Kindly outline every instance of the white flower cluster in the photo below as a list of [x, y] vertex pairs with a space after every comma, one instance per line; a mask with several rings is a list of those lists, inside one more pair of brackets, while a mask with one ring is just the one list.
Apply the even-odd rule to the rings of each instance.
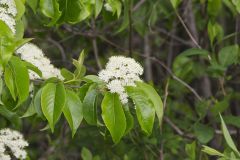
[[[16, 54], [20, 56], [21, 58], [22, 59], [32, 64], [38, 68], [42, 73], [42, 77], [43, 79], [47, 79], [52, 77], [56, 77], [60, 79], [64, 79], [63, 78], [60, 73], [60, 70], [56, 68], [51, 64], [49, 59], [46, 57], [44, 55], [43, 51], [35, 45], [31, 43], [26, 43], [16, 51]], [[38, 79], [40, 78], [39, 75], [34, 72], [30, 70], [29, 72], [30, 78], [30, 79], [35, 80], [33, 79]]]
[[131, 58], [127, 58], [123, 56], [112, 56], [109, 60], [109, 61], [106, 65], [106, 69], [100, 71], [98, 75], [100, 79], [104, 81], [107, 85], [107, 88], [113, 93], [118, 93], [122, 104], [126, 104], [128, 101], [128, 96], [124, 88], [126, 86], [135, 86], [135, 81], [141, 81], [140, 76], [141, 75], [143, 74], [143, 70], [142, 66], [133, 59]]
[[24, 148], [27, 146], [28, 146], [28, 142], [25, 141], [22, 134], [17, 131], [15, 131], [7, 128], [5, 129], [0, 130], [0, 159], [3, 160], [11, 160], [11, 158], [8, 152], [9, 151], [11, 151], [12, 155], [16, 157], [14, 158], [21, 159], [26, 159], [27, 153]]
[[[16, 54], [20, 55], [21, 59], [33, 64], [35, 66], [42, 72], [42, 77], [43, 79], [47, 79], [53, 77], [57, 77], [61, 79], [63, 79], [60, 73], [60, 70], [56, 68], [51, 64], [49, 59], [48, 58], [44, 56], [44, 54], [41, 49], [40, 49], [36, 46], [34, 44], [28, 43], [20, 47], [16, 52]], [[0, 20], [4, 21], [7, 24], [14, 34], [16, 33], [15, 24], [16, 26], [15, 16], [16, 18], [17, 12], [16, 5], [14, 0], [0, 0]], [[34, 72], [30, 70], [29, 71], [30, 79], [40, 79], [39, 75]]]
[[15, 34], [16, 31], [15, 26], [16, 25], [15, 18], [17, 14], [17, 12], [16, 5], [14, 0], [0, 0], [0, 20], [1, 20], [6, 23], [7, 26], [11, 29], [14, 34]]

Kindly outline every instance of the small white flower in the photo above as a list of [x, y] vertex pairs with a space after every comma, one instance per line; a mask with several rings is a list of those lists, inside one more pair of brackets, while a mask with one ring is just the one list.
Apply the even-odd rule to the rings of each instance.
[[[28, 44], [25, 44], [16, 51], [16, 54], [20, 56], [21, 58], [22, 59], [32, 64], [38, 68], [42, 73], [42, 77], [43, 79], [47, 79], [52, 77], [56, 77], [60, 79], [64, 79], [63, 78], [60, 73], [60, 70], [56, 68], [51, 64], [49, 59], [46, 57], [44, 55], [43, 51], [35, 45], [31, 43], [26, 43]], [[29, 71], [29, 73], [30, 79], [34, 80], [35, 79], [40, 79], [39, 75], [32, 71]]]
[[9, 154], [7, 153], [8, 149], [10, 150], [13, 156], [18, 159], [25, 159], [27, 155], [27, 153], [24, 148], [28, 146], [28, 142], [25, 141], [22, 134], [20, 132], [16, 131], [7, 128], [5, 129], [0, 130], [0, 159], [3, 160], [10, 160], [11, 158]]
[[98, 75], [100, 79], [104, 81], [106, 83], [107, 87], [111, 93], [115, 93], [119, 94], [120, 99], [122, 103], [122, 104], [126, 104], [128, 101], [128, 97], [126, 92], [124, 88], [126, 86], [136, 86], [135, 83], [137, 81], [141, 81], [140, 77], [143, 73], [143, 69], [141, 65], [131, 58], [127, 58], [123, 56], [112, 56], [109, 60], [109, 61], [106, 65], [106, 69], [100, 71]]

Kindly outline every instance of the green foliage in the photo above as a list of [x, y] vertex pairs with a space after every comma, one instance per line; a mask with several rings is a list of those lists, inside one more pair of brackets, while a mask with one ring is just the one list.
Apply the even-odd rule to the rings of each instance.
[[221, 124], [223, 135], [228, 146], [233, 152], [234, 150], [234, 153], [230, 151], [229, 151], [222, 153], [212, 148], [207, 146], [203, 146], [203, 147], [202, 151], [208, 154], [209, 155], [214, 156], [223, 157], [224, 160], [231, 159], [239, 159], [240, 155], [238, 150], [235, 145], [230, 134], [222, 117], [221, 114], [219, 114], [221, 122]]
[[97, 100], [97, 94], [98, 94], [96, 89], [95, 88], [89, 89], [92, 87], [90, 86], [83, 101], [83, 112], [84, 118], [87, 122], [88, 124], [92, 125], [96, 125], [97, 123], [97, 104], [96, 106]]
[[129, 96], [130, 96], [134, 103], [136, 108], [136, 112], [139, 123], [143, 131], [148, 135], [150, 135], [152, 131], [155, 115], [155, 110], [153, 102], [149, 99], [147, 95], [141, 88], [135, 87], [127, 87], [126, 89]]
[[[23, 131], [30, 143], [29, 152], [30, 159], [78, 159], [89, 160], [112, 159], [144, 159], [148, 160], [159, 159], [167, 159], [205, 160], [217, 157], [221, 160], [240, 159], [238, 136], [234, 136], [240, 127], [239, 109], [238, 105], [240, 100], [239, 87], [239, 22], [240, 4], [239, 0], [196, 0], [192, 1], [178, 0], [148, 1], [126, 0], [15, 0], [18, 13], [14, 19], [16, 23], [16, 34], [0, 19], [0, 128], [10, 127]], [[100, 79], [97, 75], [108, 58], [117, 55], [125, 55], [135, 59], [144, 66], [144, 74], [141, 81], [135, 82], [136, 86], [126, 86], [125, 90], [128, 97], [128, 104], [122, 104], [118, 94], [110, 92], [105, 82]], [[30, 41], [37, 44], [44, 52], [54, 66], [61, 69], [62, 77], [56, 78], [43, 79], [41, 69], [26, 61], [21, 60], [20, 56], [15, 54], [17, 49]], [[36, 73], [41, 78], [29, 80], [29, 72]]]
[[238, 45], [234, 45], [232, 46], [228, 46], [221, 49], [219, 53], [219, 61], [221, 65], [225, 67], [230, 65], [235, 64], [238, 62], [239, 54], [239, 47]]
[[124, 113], [123, 106], [122, 106], [118, 96], [117, 94], [107, 93], [104, 96], [104, 98], [101, 105], [102, 111], [102, 117], [105, 124], [111, 134], [114, 143], [118, 143], [124, 134], [126, 129], [126, 118]]
[[209, 126], [198, 123], [194, 126], [194, 131], [196, 136], [200, 143], [206, 144], [207, 143], [213, 138], [214, 134], [214, 130], [210, 127]]
[[53, 133], [54, 129], [54, 126], [60, 117], [66, 101], [66, 93], [64, 87], [62, 83], [57, 84], [51, 83], [49, 83], [45, 85], [42, 91], [41, 98], [41, 103], [42, 111], [48, 122]]
[[141, 90], [145, 92], [146, 96], [149, 97], [150, 101], [152, 102], [155, 109], [155, 111], [159, 121], [159, 125], [163, 124], [162, 123], [163, 113], [163, 104], [161, 99], [158, 94], [153, 87], [145, 83], [139, 82], [137, 82], [137, 87], [141, 89]]
[[64, 116], [65, 116], [67, 120], [72, 131], [72, 137], [74, 136], [83, 118], [82, 103], [79, 98], [75, 93], [76, 92], [69, 91], [71, 90], [66, 90], [66, 103], [63, 109]]
[[223, 120], [221, 114], [220, 116], [222, 129], [224, 137], [229, 147], [239, 156], [240, 156], [240, 154], [235, 145], [229, 133], [225, 123]]

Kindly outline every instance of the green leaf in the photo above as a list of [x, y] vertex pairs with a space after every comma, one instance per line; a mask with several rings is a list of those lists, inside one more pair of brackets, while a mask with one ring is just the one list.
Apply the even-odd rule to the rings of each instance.
[[18, 99], [18, 103], [16, 107], [16, 108], [21, 104], [28, 98], [29, 92], [29, 86], [30, 84], [28, 72], [27, 68], [23, 62], [18, 58], [14, 56], [10, 59], [9, 64], [13, 73], [15, 85], [17, 90]]
[[152, 86], [142, 82], [136, 82], [137, 86], [138, 87], [143, 91], [144, 91], [148, 98], [150, 99], [154, 106], [159, 122], [159, 125], [161, 125], [163, 116], [163, 105], [162, 101], [160, 97], [156, 91]]
[[37, 9], [39, 1], [40, 0], [26, 0], [26, 2], [30, 7], [35, 14], [36, 14]]
[[66, 80], [70, 80], [74, 79], [74, 74], [68, 70], [64, 68], [62, 69], [61, 70], [61, 74]]
[[221, 121], [221, 125], [223, 134], [226, 141], [228, 145], [234, 152], [238, 154], [239, 157], [240, 155], [240, 154], [235, 145], [229, 133], [225, 123], [221, 115], [222, 114], [219, 114]]
[[47, 25], [49, 26], [53, 25], [57, 22], [61, 15], [61, 11], [59, 9], [59, 4], [57, 0], [40, 0], [40, 8], [42, 12], [46, 17], [51, 18], [51, 22]]
[[211, 45], [213, 45], [215, 39], [217, 39], [219, 41], [222, 39], [224, 34], [223, 29], [218, 23], [214, 22], [211, 22], [211, 20], [208, 24], [208, 35], [210, 39]]
[[64, 106], [65, 104], [65, 99], [66, 95], [64, 87], [62, 83], [57, 84], [51, 83], [49, 83], [45, 85], [42, 91], [41, 98], [41, 103], [42, 111], [44, 115], [48, 121], [49, 124], [52, 132], [54, 132], [54, 127], [56, 123], [60, 117]]
[[125, 135], [129, 133], [130, 131], [134, 126], [134, 119], [129, 109], [129, 106], [123, 106], [124, 111], [126, 119], [126, 126]]
[[9, 111], [5, 106], [0, 106], [0, 115], [4, 117], [9, 121], [17, 128], [19, 128], [21, 124], [21, 121], [17, 114], [14, 112]]
[[44, 118], [44, 117], [41, 106], [41, 102], [42, 88], [38, 90], [33, 100], [33, 104], [38, 116], [42, 118], [43, 120]]
[[195, 55], [204, 56], [208, 56], [209, 54], [210, 53], [206, 50], [197, 48], [190, 48], [192, 49], [188, 49], [181, 53], [180, 56], [197, 56]]
[[219, 53], [219, 60], [220, 64], [226, 67], [230, 65], [235, 64], [238, 62], [239, 49], [238, 45], [231, 45], [233, 46], [228, 46], [221, 49]]
[[150, 100], [148, 96], [143, 90], [138, 87], [135, 87], [130, 86], [126, 87], [127, 94], [130, 96], [134, 103], [135, 104], [137, 117], [142, 130], [148, 135], [150, 135], [151, 134], [154, 122], [155, 114], [155, 109], [154, 105]]
[[74, 136], [83, 118], [82, 107], [82, 103], [79, 98], [73, 91], [67, 90], [66, 91], [66, 103], [63, 109], [64, 116], [65, 116], [67, 120], [72, 131], [72, 137]]
[[35, 108], [33, 104], [33, 101], [29, 106], [26, 112], [25, 112], [23, 116], [20, 117], [23, 118], [34, 116], [32, 115], [36, 114], [36, 112]]
[[30, 63], [26, 61], [22, 62], [25, 64], [28, 69], [38, 74], [40, 78], [41, 76], [42, 78], [42, 73], [40, 69], [39, 71], [39, 68]]
[[[3, 83], [3, 79], [2, 78], [0, 78], [0, 95], [3, 95], [3, 88], [4, 88], [4, 83]], [[2, 105], [4, 103], [2, 102], [2, 98], [0, 98], [0, 105]], [[0, 97], [2, 97], [0, 96]], [[0, 71], [1, 72], [1, 71]]]
[[199, 141], [202, 143], [204, 143], [204, 144], [209, 142], [212, 139], [214, 135], [214, 130], [210, 127], [206, 125], [198, 123], [196, 125], [195, 123], [194, 129], [194, 133]]
[[76, 68], [75, 72], [74, 72], [76, 80], [77, 79], [81, 79], [85, 74], [86, 70], [83, 64], [85, 56], [85, 52], [86, 51], [82, 50], [78, 59], [78, 60], [73, 59], [73, 64]]
[[[86, 1], [84, 2], [79, 0], [67, 0], [60, 2], [62, 7], [63, 13], [63, 17], [62, 17], [66, 22], [71, 23], [76, 23], [81, 22], [81, 21], [86, 19], [87, 18], [91, 15], [91, 10], [90, 6], [89, 1]], [[87, 2], [87, 4], [85, 3], [86, 2]]]
[[223, 154], [216, 150], [207, 146], [202, 145], [204, 146], [203, 147], [202, 152], [204, 152], [208, 154], [208, 155], [217, 156], [224, 157], [224, 154]]
[[85, 98], [86, 94], [88, 91], [91, 84], [92, 83], [87, 83], [83, 85], [79, 88], [78, 95], [79, 96], [81, 101], [83, 102], [84, 98]]
[[5, 67], [4, 76], [5, 83], [8, 88], [10, 92], [12, 97], [13, 97], [14, 100], [16, 100], [16, 90], [14, 82], [14, 77], [11, 69], [9, 65], [8, 65]]
[[95, 0], [95, 18], [97, 18], [101, 11], [103, 6], [103, 0]]
[[92, 154], [87, 148], [83, 147], [81, 152], [81, 156], [82, 160], [92, 160], [93, 158]]
[[92, 125], [96, 125], [97, 123], [97, 112], [96, 103], [97, 97], [97, 93], [96, 89], [92, 89], [87, 92], [85, 97], [83, 101], [83, 116], [85, 120], [86, 120], [88, 124]]
[[239, 116], [227, 115], [225, 116], [223, 116], [223, 118], [226, 124], [229, 124], [234, 126], [240, 128], [240, 117]]
[[212, 107], [210, 109], [211, 113], [215, 116], [216, 116], [220, 113], [224, 112], [229, 106], [229, 99], [230, 99], [227, 95], [222, 101], [216, 102], [216, 104]]
[[174, 9], [176, 10], [179, 5], [181, 2], [181, 0], [170, 0], [171, 3]]
[[112, 93], [107, 92], [105, 95], [101, 105], [102, 111], [102, 116], [103, 120], [111, 135], [114, 142], [114, 143], [118, 143], [124, 134], [126, 129], [126, 119], [121, 103], [119, 99], [119, 97], [115, 92], [114, 94]]
[[186, 152], [189, 158], [189, 160], [196, 160], [196, 142], [194, 141], [190, 144], [186, 144], [185, 149]]
[[84, 77], [83, 80], [89, 83], [98, 83], [99, 84], [104, 82], [97, 76], [95, 75], [88, 75]]
[[117, 31], [116, 33], [120, 33], [121, 32], [129, 26], [129, 10], [130, 6], [129, 5], [129, 1], [132, 1], [130, 0], [125, 0], [124, 3], [124, 12], [123, 21], [121, 25]]
[[32, 40], [34, 39], [32, 38], [22, 38], [24, 39], [17, 40], [15, 43], [15, 50], [17, 50], [18, 49], [26, 43], [31, 41]]
[[215, 17], [218, 15], [222, 8], [222, 0], [209, 0], [208, 3], [207, 10], [209, 15]]
[[25, 28], [23, 20], [20, 20], [16, 21], [16, 27], [15, 25], [16, 31], [15, 35], [16, 39], [22, 39], [24, 35], [24, 30], [25, 30], [24, 26]]
[[113, 12], [113, 14], [117, 13], [118, 19], [120, 17], [122, 9], [122, 4], [120, 0], [107, 0], [107, 1], [112, 8]]
[[[4, 67], [8, 62], [12, 56], [13, 53], [15, 49], [15, 45], [13, 37], [12, 38], [13, 34], [12, 32], [9, 28], [10, 33], [5, 29], [9, 27], [6, 27], [5, 23], [1, 23], [3, 21], [0, 21], [0, 62], [1, 67]], [[2, 28], [3, 30], [2, 32], [1, 30]]]
[[236, 9], [239, 14], [240, 12], [240, 1], [238, 0], [232, 0], [232, 2], [235, 6]]
[[13, 32], [12, 31], [4, 21], [0, 20], [0, 36], [14, 37], [13, 36]]
[[23, 0], [15, 0], [16, 7], [17, 9], [17, 13], [16, 20], [22, 19], [21, 18], [24, 14], [25, 10], [25, 6], [23, 2], [21, 1]]

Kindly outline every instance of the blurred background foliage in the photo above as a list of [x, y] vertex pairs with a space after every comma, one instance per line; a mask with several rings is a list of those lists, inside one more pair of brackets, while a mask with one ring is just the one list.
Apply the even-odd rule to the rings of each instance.
[[[215, 159], [201, 152], [202, 145], [207, 145], [228, 154], [232, 151], [227, 147], [220, 125], [220, 119], [218, 113], [222, 114], [224, 120], [237, 147], [240, 147], [240, 107], [239, 60], [240, 0], [105, 0], [26, 0], [26, 8], [24, 19], [25, 37], [34, 38], [33, 42], [43, 49], [54, 65], [60, 68], [64, 67], [73, 71], [72, 58], [77, 59], [83, 49], [88, 53], [84, 62], [88, 73], [97, 74], [99, 70], [103, 68], [109, 57], [115, 55], [123, 55], [133, 57], [143, 65], [145, 70], [143, 79], [153, 84], [163, 99], [164, 105], [164, 119], [161, 129], [156, 122], [152, 135], [148, 137], [141, 132], [138, 125], [117, 145], [113, 145], [111, 138], [105, 134], [106, 130], [100, 127], [90, 126], [82, 124], [73, 139], [66, 121], [62, 119], [57, 125], [54, 134], [41, 131], [46, 125], [37, 117], [19, 119], [16, 115], [3, 109], [0, 112], [13, 121], [13, 125], [20, 128], [30, 143], [28, 150], [31, 158], [45, 160], [65, 159], [102, 160], [109, 159], [122, 160], [157, 160], [175, 160], [200, 160]], [[1, 117], [1, 127], [9, 126], [9, 121]], [[17, 114], [23, 115], [24, 109]]]

